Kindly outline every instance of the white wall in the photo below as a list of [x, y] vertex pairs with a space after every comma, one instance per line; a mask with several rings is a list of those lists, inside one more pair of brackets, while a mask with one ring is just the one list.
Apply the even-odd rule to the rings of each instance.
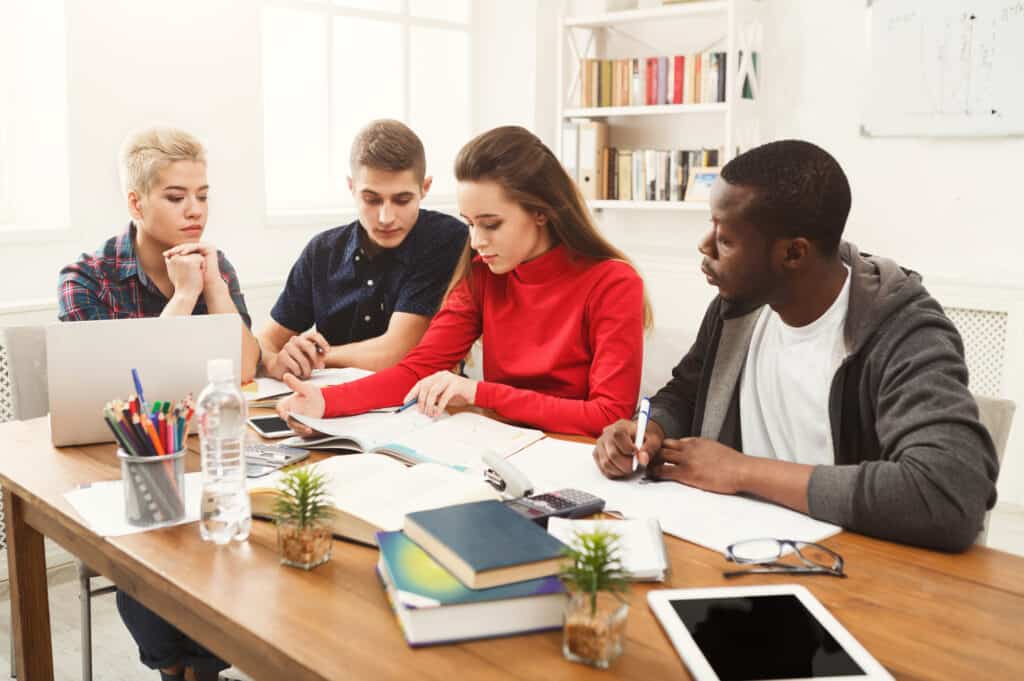
[[[995, 309], [1010, 312], [1003, 395], [1016, 401], [1020, 409], [999, 482], [1000, 500], [1024, 505], [1024, 262], [1024, 223], [1019, 206], [1019, 163], [1024, 157], [1024, 139], [869, 139], [859, 135], [861, 99], [866, 76], [865, 3], [861, 0], [771, 0], [766, 3], [762, 81], [763, 141], [791, 137], [807, 139], [827, 148], [840, 162], [852, 183], [853, 206], [845, 235], [863, 250], [886, 255], [923, 274], [926, 286], [946, 305]], [[639, 264], [652, 294], [658, 326], [695, 334], [705, 305], [714, 293], [698, 273], [697, 241], [707, 226], [707, 214], [608, 211], [599, 216], [602, 226]], [[700, 145], [716, 139], [712, 122], [700, 118], [642, 119], [662, 144]], [[577, 0], [576, 14], [601, 12], [592, 0]], [[637, 132], [622, 127], [617, 134], [628, 144], [636, 143]], [[553, 85], [541, 94], [555, 110], [557, 97]], [[609, 0], [609, 9], [623, 3]], [[618, 122], [637, 125], [634, 118]]]
[[[68, 52], [69, 165], [71, 180], [71, 221], [69, 234], [43, 243], [0, 241], [0, 325], [54, 319], [56, 282], [59, 269], [83, 251], [91, 251], [126, 225], [128, 218], [118, 184], [116, 154], [123, 137], [131, 130], [156, 121], [178, 125], [198, 134], [208, 144], [211, 209], [206, 237], [225, 251], [238, 271], [257, 325], [266, 315], [292, 262], [311, 235], [331, 225], [268, 226], [265, 219], [262, 142], [262, 96], [260, 78], [260, 3], [249, 0], [182, 0], [172, 4], [148, 2], [123, 3], [113, 0], [66, 0]], [[502, 124], [533, 126], [537, 108], [537, 0], [510, 2], [488, 0], [475, 4], [481, 33], [475, 119], [480, 130]]]

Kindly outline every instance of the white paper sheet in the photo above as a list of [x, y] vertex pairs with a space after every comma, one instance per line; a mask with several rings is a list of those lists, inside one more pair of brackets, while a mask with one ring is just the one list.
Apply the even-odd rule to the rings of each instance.
[[122, 481], [103, 481], [65, 493], [66, 499], [96, 534], [104, 537], [125, 535], [144, 532], [153, 529], [198, 521], [200, 515], [201, 473], [185, 473], [185, 517], [180, 521], [147, 527], [139, 527], [128, 523], [126, 519]]
[[[360, 379], [373, 374], [375, 372], [351, 367], [345, 368], [334, 368], [314, 370], [308, 382], [321, 387], [341, 384]], [[254, 382], [243, 387], [243, 393], [249, 402], [267, 399], [267, 398], [291, 394], [291, 389], [282, 381], [267, 377], [259, 377], [252, 380]]]
[[537, 494], [571, 486], [605, 498], [606, 509], [618, 511], [627, 517], [656, 517], [665, 532], [724, 554], [728, 545], [741, 540], [766, 537], [816, 542], [840, 532], [842, 528], [773, 504], [743, 497], [715, 494], [669, 481], [641, 482], [638, 474], [623, 480], [609, 480], [602, 475], [592, 458], [593, 445], [545, 438], [513, 456], [510, 461], [529, 477]]

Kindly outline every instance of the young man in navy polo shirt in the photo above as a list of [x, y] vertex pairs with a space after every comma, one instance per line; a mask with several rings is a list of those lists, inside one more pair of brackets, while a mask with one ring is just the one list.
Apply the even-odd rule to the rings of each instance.
[[352, 366], [376, 371], [396, 364], [420, 339], [439, 305], [467, 238], [467, 226], [452, 216], [419, 208], [430, 186], [422, 142], [410, 128], [395, 120], [371, 121], [354, 139], [351, 150], [349, 186], [358, 209], [358, 221], [322, 232], [311, 240], [290, 271], [286, 284], [259, 336], [266, 375], [279, 379], [287, 372], [306, 379], [315, 368]]

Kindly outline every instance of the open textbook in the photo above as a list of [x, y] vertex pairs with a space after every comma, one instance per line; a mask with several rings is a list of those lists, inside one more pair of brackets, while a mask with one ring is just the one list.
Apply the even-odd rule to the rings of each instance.
[[[258, 377], [242, 386], [242, 391], [250, 406], [271, 406], [278, 398], [292, 393], [291, 389], [282, 381], [267, 377]], [[341, 384], [357, 380], [373, 374], [374, 372], [367, 370], [351, 367], [346, 368], [330, 368], [313, 370], [311, 377], [306, 381], [320, 387], [324, 387]]]
[[490, 450], [504, 457], [508, 457], [544, 437], [543, 431], [508, 425], [472, 412], [464, 412], [432, 418], [413, 408], [394, 413], [367, 413], [354, 416], [325, 419], [291, 414], [292, 418], [310, 427], [320, 435], [310, 438], [295, 437], [282, 441], [283, 445], [319, 450], [331, 450], [343, 453], [374, 452], [386, 454], [407, 463], [436, 462], [462, 468], [479, 467], [481, 454]]
[[529, 477], [536, 491], [543, 492], [573, 486], [606, 499], [606, 511], [617, 511], [628, 517], [654, 517], [666, 533], [723, 553], [728, 545], [741, 540], [768, 537], [816, 542], [840, 532], [841, 528], [775, 504], [740, 496], [716, 494], [670, 481], [649, 482], [642, 480], [640, 472], [621, 480], [611, 480], [604, 477], [592, 460], [593, 445], [546, 438], [510, 458], [511, 463]]
[[[334, 535], [376, 546], [375, 532], [400, 530], [406, 513], [474, 501], [499, 498], [497, 491], [484, 481], [479, 473], [461, 472], [443, 464], [423, 463], [409, 467], [390, 457], [378, 454], [361, 454], [353, 456], [333, 456], [311, 465], [328, 478], [328, 489], [335, 511], [330, 521]], [[278, 471], [260, 478], [247, 480], [253, 516], [271, 518], [279, 482], [283, 473]]]

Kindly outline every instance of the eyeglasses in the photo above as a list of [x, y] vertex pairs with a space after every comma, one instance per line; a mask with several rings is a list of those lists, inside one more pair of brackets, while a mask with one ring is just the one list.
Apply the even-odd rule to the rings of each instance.
[[[724, 572], [723, 576], [728, 578], [750, 574], [782, 573], [787, 574], [819, 574], [845, 578], [844, 567], [844, 560], [838, 553], [818, 544], [786, 539], [760, 538], [737, 542], [727, 547], [726, 560], [740, 564], [752, 564], [756, 567]], [[794, 565], [776, 562], [781, 558], [786, 547], [791, 547], [803, 565]]]

